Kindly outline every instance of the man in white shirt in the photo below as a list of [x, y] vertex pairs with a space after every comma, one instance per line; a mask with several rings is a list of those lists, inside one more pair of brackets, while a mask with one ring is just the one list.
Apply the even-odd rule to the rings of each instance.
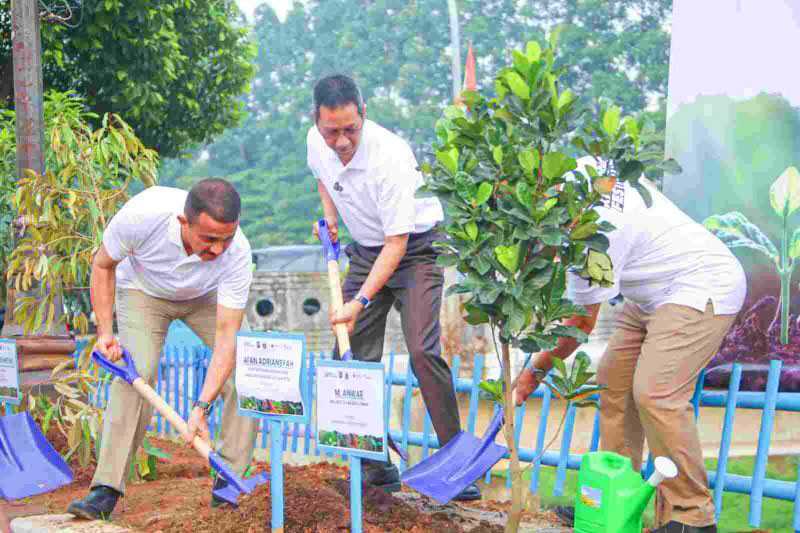
[[[131, 198], [110, 221], [103, 235], [103, 242], [93, 260], [91, 276], [92, 303], [98, 330], [96, 349], [114, 362], [121, 357], [123, 347], [129, 351], [141, 376], [153, 386], [168, 327], [173, 320], [182, 319], [213, 351], [205, 383], [190, 416], [188, 442], [197, 434], [209, 441], [207, 419], [213, 402], [222, 391], [224, 400], [220, 443], [217, 452], [241, 474], [251, 460], [256, 430], [256, 420], [238, 416], [236, 397], [231, 374], [235, 364], [235, 338], [243, 323], [252, 275], [250, 245], [239, 227], [240, 197], [231, 184], [221, 179], [204, 179], [188, 192], [168, 187], [151, 187]], [[124, 490], [131, 462], [142, 441], [153, 410], [133, 389], [119, 379], [114, 379], [106, 409], [98, 463], [88, 496], [69, 505], [68, 512], [86, 519], [108, 518]], [[113, 333], [113, 314], [115, 302], [119, 337]], [[218, 477], [214, 487], [221, 488], [226, 482]], [[222, 503], [212, 498], [212, 506]]]
[[[597, 381], [608, 388], [601, 393], [601, 448], [630, 457], [635, 468], [641, 468], [645, 436], [651, 454], [670, 457], [678, 467], [678, 477], [659, 484], [656, 502], [656, 519], [660, 527], [654, 533], [716, 532], [713, 502], [707, 487], [707, 477], [691, 402], [698, 375], [716, 352], [743, 303], [746, 291], [746, 278], [739, 262], [722, 242], [683, 212], [650, 184], [646, 185], [652, 196], [652, 205], [648, 208], [640, 194], [628, 183], [617, 183], [597, 211], [616, 228], [607, 234], [614, 275], [613, 287], [603, 288], [570, 274], [568, 282], [568, 297], [586, 308], [588, 315], [573, 317], [568, 323], [590, 333], [595, 326], [600, 304], [621, 293], [626, 302], [598, 368]], [[553, 351], [539, 354], [530, 369], [523, 372], [516, 389], [516, 404], [521, 404], [537, 387], [541, 376], [552, 368], [552, 357], [565, 359], [578, 347], [574, 339], [563, 339]]]
[[[325, 219], [334, 239], [338, 237], [338, 218], [340, 214], [354, 241], [346, 249], [350, 264], [343, 290], [345, 305], [331, 323], [346, 323], [351, 334], [352, 351], [356, 360], [381, 361], [387, 315], [394, 303], [399, 303], [403, 330], [412, 365], [439, 441], [443, 445], [460, 431], [460, 421], [450, 369], [441, 355], [439, 318], [443, 284], [443, 271], [436, 263], [437, 253], [431, 244], [437, 239], [436, 224], [443, 220], [442, 206], [436, 198], [417, 199], [414, 193], [424, 183], [414, 155], [407, 142], [367, 118], [365, 105], [354, 81], [347, 76], [333, 75], [320, 80], [314, 88], [315, 124], [307, 133], [308, 164], [317, 181]], [[365, 482], [388, 491], [398, 490], [400, 486], [398, 469], [389, 463], [365, 462]], [[481, 493], [472, 485], [456, 499], [479, 499]]]

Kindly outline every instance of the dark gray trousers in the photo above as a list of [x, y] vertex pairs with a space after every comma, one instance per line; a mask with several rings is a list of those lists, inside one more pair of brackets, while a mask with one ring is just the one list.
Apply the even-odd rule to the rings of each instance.
[[[369, 306], [360, 313], [351, 338], [351, 348], [355, 360], [377, 362], [382, 359], [387, 316], [395, 302], [399, 303], [402, 327], [413, 371], [419, 382], [422, 395], [440, 444], [444, 445], [460, 431], [460, 420], [450, 368], [441, 355], [440, 332], [440, 313], [444, 279], [442, 268], [436, 265], [437, 254], [431, 243], [438, 237], [433, 230], [425, 233], [410, 235], [406, 254], [390, 280], [374, 297]], [[353, 299], [366, 279], [382, 247], [367, 247], [352, 243], [345, 248], [351, 264], [343, 286], [344, 302]], [[334, 354], [338, 359], [338, 346]]]

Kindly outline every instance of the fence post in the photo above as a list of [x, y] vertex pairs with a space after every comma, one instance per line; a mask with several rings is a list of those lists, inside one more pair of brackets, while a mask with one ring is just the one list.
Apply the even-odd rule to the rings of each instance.
[[760, 524], [761, 518], [763, 490], [771, 436], [773, 428], [775, 408], [777, 397], [782, 360], [771, 360], [765, 394], [765, 399], [753, 476], [750, 503], [749, 524], [755, 528]]
[[737, 398], [739, 390], [742, 368], [740, 363], [734, 363], [729, 384], [727, 402], [722, 434], [714, 488], [715, 517], [718, 521], [722, 510], [722, 499], [725, 483], [725, 479], [732, 435]]

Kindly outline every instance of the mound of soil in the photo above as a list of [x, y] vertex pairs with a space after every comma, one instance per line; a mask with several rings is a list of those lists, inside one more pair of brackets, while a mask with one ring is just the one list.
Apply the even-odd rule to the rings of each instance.
[[[241, 497], [238, 508], [211, 509], [211, 481], [207, 464], [191, 449], [180, 443], [150, 437], [151, 443], [171, 455], [170, 460], [159, 460], [157, 477], [154, 481], [130, 483], [112, 515], [112, 522], [141, 531], [168, 533], [205, 532], [269, 532], [271, 512], [269, 484], [263, 485], [251, 494]], [[404, 492], [393, 495], [365, 487], [362, 495], [364, 532], [386, 532], [409, 533], [436, 532], [470, 533], [502, 531], [502, 513], [508, 504], [480, 501], [465, 513], [460, 505], [439, 506], [413, 492]], [[317, 533], [350, 531], [350, 509], [348, 468], [328, 463], [318, 463], [307, 466], [284, 466], [285, 531]], [[75, 469], [76, 481], [58, 491], [13, 503], [10, 509], [12, 516], [48, 513], [64, 513], [69, 502], [87, 494], [93, 471], [93, 466]], [[529, 515], [525, 518], [548, 527], [557, 523], [543, 513], [539, 516]], [[49, 436], [59, 451], [66, 449], [66, 440], [57, 431]], [[266, 470], [265, 465], [261, 464], [255, 469]]]

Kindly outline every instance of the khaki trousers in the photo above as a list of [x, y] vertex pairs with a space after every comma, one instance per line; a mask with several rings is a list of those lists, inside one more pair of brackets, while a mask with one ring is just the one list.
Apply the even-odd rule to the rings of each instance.
[[633, 303], [626, 303], [617, 321], [616, 328], [598, 368], [597, 381], [608, 388], [601, 393], [601, 448], [630, 457], [636, 470], [641, 468], [645, 436], [652, 456], [667, 456], [677, 464], [678, 476], [659, 485], [656, 498], [656, 521], [659, 526], [673, 520], [699, 527], [714, 524], [714, 507], [710, 492], [691, 401], [699, 374], [719, 348], [724, 336], [735, 319], [735, 315], [715, 315], [710, 301], [704, 312], [682, 305], [664, 304], [648, 315]]
[[[138, 290], [122, 289], [117, 292], [116, 306], [120, 342], [130, 353], [142, 378], [154, 388], [158, 366], [169, 325], [173, 320], [181, 319], [210, 347], [214, 346], [216, 318], [216, 294], [212, 293], [192, 300], [175, 302], [149, 296]], [[91, 486], [106, 486], [124, 493], [131, 461], [142, 442], [154, 409], [142, 400], [135, 390], [117, 377], [111, 384], [108, 404], [106, 408], [98, 464]], [[224, 401], [220, 440], [215, 447], [219, 453], [240, 475], [250, 463], [258, 424], [256, 419], [238, 416], [234, 384], [232, 377], [225, 385], [222, 394]], [[248, 329], [244, 322], [241, 329]]]

